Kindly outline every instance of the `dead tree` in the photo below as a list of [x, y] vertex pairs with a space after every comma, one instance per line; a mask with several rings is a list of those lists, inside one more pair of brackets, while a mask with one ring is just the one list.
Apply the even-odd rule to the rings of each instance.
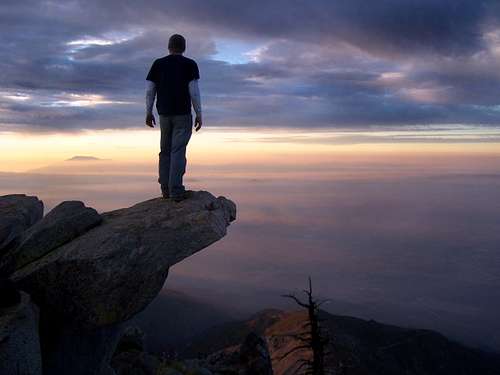
[[313, 295], [311, 277], [309, 277], [309, 288], [303, 291], [307, 298], [306, 303], [293, 294], [282, 295], [284, 297], [289, 298], [303, 308], [307, 310], [308, 315], [308, 319], [303, 326], [304, 331], [291, 336], [300, 343], [280, 357], [281, 360], [298, 351], [305, 350], [311, 350], [312, 354], [312, 359], [299, 359], [296, 363], [300, 363], [295, 372], [296, 373], [305, 368], [304, 374], [309, 375], [325, 375], [325, 362], [326, 346], [329, 340], [321, 329], [319, 316], [319, 308], [326, 300], [319, 301]]

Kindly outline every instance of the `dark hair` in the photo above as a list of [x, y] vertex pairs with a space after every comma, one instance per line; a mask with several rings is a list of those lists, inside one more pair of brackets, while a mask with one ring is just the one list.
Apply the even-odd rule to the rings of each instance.
[[179, 53], [183, 53], [185, 51], [186, 47], [186, 42], [185, 38], [181, 35], [177, 34], [173, 34], [169, 39], [168, 45], [168, 49], [172, 51], [173, 52]]

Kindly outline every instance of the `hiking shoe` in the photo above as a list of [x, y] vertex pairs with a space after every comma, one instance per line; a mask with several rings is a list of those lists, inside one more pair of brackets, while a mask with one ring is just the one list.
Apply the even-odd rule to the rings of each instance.
[[176, 202], [179, 202], [188, 198], [192, 196], [193, 192], [192, 190], [185, 190], [184, 192], [179, 195], [174, 196], [170, 196], [172, 197], [170, 198]]
[[188, 197], [184, 194], [182, 194], [180, 195], [171, 197], [172, 200], [176, 202], [181, 202], [181, 201], [186, 199]]

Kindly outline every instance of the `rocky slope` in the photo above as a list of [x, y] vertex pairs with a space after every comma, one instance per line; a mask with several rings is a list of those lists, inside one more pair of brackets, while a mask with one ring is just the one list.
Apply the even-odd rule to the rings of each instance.
[[[227, 225], [236, 218], [236, 205], [223, 197], [217, 198], [207, 192], [191, 192], [189, 198], [179, 203], [168, 200], [153, 199], [125, 208], [101, 214], [79, 202], [63, 202], [42, 218], [43, 204], [35, 197], [16, 195], [0, 197], [0, 289], [9, 290], [11, 283], [29, 295], [40, 311], [39, 322], [43, 374], [112, 374], [112, 370], [108, 365], [123, 328], [123, 323], [145, 308], [160, 291], [172, 265], [201, 250], [225, 236]], [[6, 353], [24, 348], [12, 348], [16, 341], [8, 337], [0, 342], [0, 351]], [[18, 320], [14, 319], [1, 320], [0, 332], [10, 332]], [[5, 302], [0, 309], [0, 316], [15, 313]], [[7, 368], [3, 360], [0, 364], [0, 374], [10, 374]], [[34, 312], [29, 323], [38, 326], [38, 316]], [[40, 374], [34, 368], [29, 374]]]
[[[500, 374], [500, 355], [486, 353], [460, 345], [450, 341], [438, 333], [426, 330], [403, 328], [351, 317], [333, 315], [325, 312], [321, 312], [322, 324], [330, 336], [329, 351], [326, 361], [330, 373], [356, 375], [477, 375]], [[198, 357], [205, 358], [200, 364], [214, 372], [232, 366], [243, 342], [250, 332], [254, 332], [266, 338], [275, 375], [292, 375], [298, 367], [297, 360], [301, 358], [311, 358], [311, 353], [306, 350], [297, 352], [293, 355], [280, 360], [285, 353], [300, 344], [293, 336], [302, 330], [307, 315], [303, 311], [289, 312], [274, 310], [266, 310], [245, 321], [227, 323], [210, 329], [193, 340], [183, 353], [184, 357]], [[305, 374], [303, 370], [296, 374]]]

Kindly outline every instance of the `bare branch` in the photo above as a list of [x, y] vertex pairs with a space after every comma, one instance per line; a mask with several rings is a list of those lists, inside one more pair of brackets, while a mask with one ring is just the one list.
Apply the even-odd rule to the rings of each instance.
[[300, 306], [306, 309], [308, 314], [308, 318], [305, 322], [301, 324], [301, 328], [305, 331], [294, 334], [288, 334], [287, 336], [299, 341], [299, 345], [293, 348], [280, 357], [280, 361], [299, 350], [310, 350], [312, 353], [312, 360], [301, 359], [296, 361], [295, 364], [302, 363], [294, 372], [295, 375], [303, 367], [308, 366], [307, 370], [301, 374], [312, 375], [325, 375], [324, 361], [325, 361], [326, 346], [330, 341], [325, 337], [325, 333], [320, 324], [323, 320], [319, 318], [320, 306], [330, 300], [315, 300], [313, 293], [312, 279], [309, 275], [308, 280], [308, 288], [302, 291], [307, 297], [307, 302], [304, 302], [293, 294], [284, 295], [283, 297], [289, 298], [293, 300]]
[[318, 307], [319, 307], [324, 304], [332, 301], [330, 300], [332, 299], [323, 299], [325, 300], [321, 300], [316, 302]]
[[308, 308], [308, 305], [305, 303], [299, 300], [296, 296], [292, 294], [287, 294], [289, 295], [282, 295], [282, 297], [293, 299], [297, 304], [305, 308]]
[[308, 345], [300, 345], [293, 348], [287, 352], [277, 360], [281, 361], [289, 355], [297, 351], [306, 349], [310, 349], [310, 346]]

